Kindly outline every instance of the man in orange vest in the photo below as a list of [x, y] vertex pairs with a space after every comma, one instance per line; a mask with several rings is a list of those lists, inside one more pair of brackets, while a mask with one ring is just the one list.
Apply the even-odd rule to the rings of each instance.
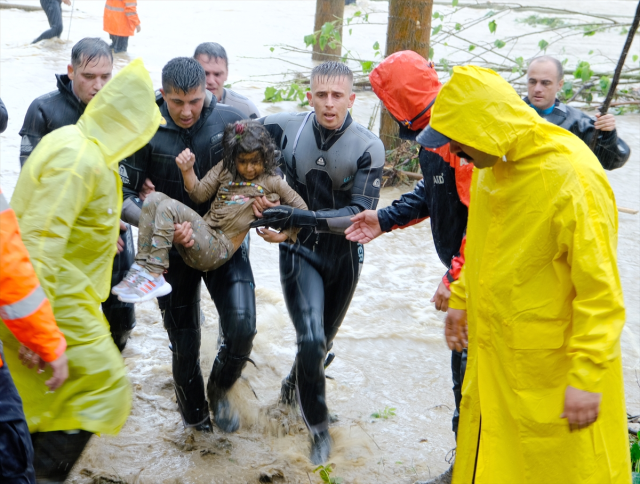
[[140, 20], [137, 14], [137, 0], [107, 0], [104, 11], [103, 26], [103, 30], [110, 34], [112, 42], [111, 47], [115, 53], [123, 53], [127, 51], [129, 37], [134, 35], [134, 30], [139, 33], [141, 29], [140, 24]]
[[[36, 364], [41, 372], [47, 363], [52, 369], [53, 374], [46, 384], [52, 392], [63, 384], [68, 376], [68, 366], [65, 354], [66, 340], [56, 324], [51, 306], [42, 289], [30, 261], [27, 250], [22, 242], [15, 214], [0, 191], [0, 290], [0, 319], [24, 346], [21, 350], [21, 360], [31, 368]], [[6, 365], [0, 341], [0, 482], [36, 483], [33, 465], [33, 446], [22, 407], [22, 402]]]

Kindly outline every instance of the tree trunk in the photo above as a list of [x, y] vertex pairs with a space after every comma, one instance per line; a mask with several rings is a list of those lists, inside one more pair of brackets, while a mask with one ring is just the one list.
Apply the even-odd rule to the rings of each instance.
[[[340, 35], [342, 38], [342, 21], [344, 14], [345, 0], [316, 0], [316, 8], [314, 32], [319, 31], [326, 22], [331, 22], [340, 18], [339, 29]], [[342, 53], [341, 45], [338, 45], [334, 50], [325, 45], [324, 51], [320, 49], [319, 43], [315, 43], [313, 47], [312, 59], [318, 61], [337, 60]]]
[[[387, 56], [396, 52], [404, 50], [411, 50], [428, 59], [433, 0], [389, 0], [389, 14], [386, 51]], [[380, 136], [387, 150], [395, 148], [399, 141], [397, 123], [384, 107], [381, 111]]]

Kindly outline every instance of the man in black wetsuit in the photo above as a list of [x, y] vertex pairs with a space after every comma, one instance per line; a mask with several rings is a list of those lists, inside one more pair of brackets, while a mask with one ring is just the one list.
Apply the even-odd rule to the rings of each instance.
[[596, 114], [594, 119], [583, 112], [560, 102], [556, 97], [564, 83], [564, 75], [562, 63], [550, 56], [542, 56], [533, 59], [529, 65], [527, 73], [528, 85], [528, 96], [523, 99], [528, 104], [546, 120], [571, 132], [577, 136], [590, 146], [596, 129], [600, 130], [594, 153], [605, 170], [612, 170], [622, 167], [630, 157], [630, 148], [622, 139], [618, 138], [615, 126], [615, 118], [613, 114], [600, 115]]
[[[352, 92], [353, 74], [346, 65], [338, 62], [326, 62], [314, 68], [311, 74], [311, 90], [308, 94], [309, 103], [316, 111], [305, 113], [279, 113], [261, 119], [282, 151], [282, 162], [287, 181], [304, 199], [310, 210], [306, 211], [280, 206], [266, 210], [254, 226], [262, 225], [275, 228], [302, 227], [295, 244], [280, 243], [280, 271], [284, 297], [297, 334], [298, 353], [290, 375], [283, 381], [281, 399], [291, 404], [296, 397], [312, 438], [311, 460], [315, 464], [325, 463], [331, 449], [323, 363], [347, 311], [355, 291], [364, 257], [363, 246], [345, 239], [344, 230], [350, 223], [350, 217], [364, 210], [375, 208], [378, 202], [385, 152], [381, 141], [369, 131], [352, 120], [348, 110], [353, 104], [356, 94]], [[281, 241], [282, 237], [265, 230], [261, 234], [267, 241]]]
[[46, 15], [50, 26], [50, 28], [44, 32], [31, 43], [36, 43], [42, 40], [48, 39], [60, 36], [63, 30], [62, 15], [61, 2], [63, 2], [67, 5], [71, 6], [71, 0], [40, 0], [40, 4]]
[[[227, 400], [227, 392], [240, 376], [251, 352], [256, 329], [254, 281], [248, 257], [248, 247], [244, 243], [228, 262], [213, 272], [201, 272], [187, 266], [175, 248], [170, 251], [170, 269], [165, 276], [173, 288], [170, 294], [158, 299], [173, 354], [173, 375], [178, 404], [185, 426], [204, 431], [212, 431], [199, 357], [201, 340], [200, 317], [200, 287], [203, 279], [219, 313], [222, 339], [207, 386], [207, 397], [217, 425], [224, 431], [233, 432], [239, 427], [239, 415]], [[195, 204], [184, 190], [182, 176], [175, 162], [176, 156], [188, 147], [196, 156], [194, 168], [200, 179], [214, 166], [222, 160], [223, 151], [222, 142], [224, 126], [243, 118], [242, 113], [231, 107], [217, 104], [216, 98], [205, 89], [205, 71], [194, 58], [179, 57], [172, 60], [163, 67], [161, 96], [157, 99], [166, 124], [161, 127], [148, 145], [120, 163], [120, 174], [123, 181], [125, 202], [129, 211], [129, 220], [134, 221], [138, 195], [147, 179], [161, 192], [183, 203], [204, 216], [209, 208], [209, 203]], [[176, 231], [174, 242], [179, 243], [183, 233], [182, 229]]]
[[[375, 211], [364, 211], [353, 218], [354, 225], [346, 230], [347, 238], [364, 244], [385, 233], [419, 223], [429, 217], [436, 252], [447, 269], [431, 301], [435, 303], [436, 309], [446, 312], [450, 295], [449, 284], [458, 278], [464, 260], [461, 248], [466, 231], [469, 197], [469, 188], [473, 166], [449, 152], [449, 144], [437, 150], [419, 149], [419, 161], [423, 176], [413, 191], [403, 195], [389, 206]], [[433, 64], [412, 51], [401, 51], [388, 57], [369, 74], [373, 90], [400, 125], [400, 138], [408, 140], [415, 140], [430, 119], [432, 106], [441, 86]], [[462, 384], [466, 367], [467, 352], [465, 348], [462, 352], [452, 351], [451, 364], [455, 409], [452, 421], [452, 429], [457, 436]], [[414, 484], [451, 484], [452, 465], [444, 473], [429, 481], [419, 481]]]
[[[58, 89], [35, 99], [29, 107], [19, 134], [22, 138], [20, 152], [20, 163], [22, 167], [32, 152], [43, 137], [58, 128], [76, 123], [93, 97], [112, 78], [113, 58], [111, 50], [106, 42], [98, 38], [85, 38], [76, 43], [72, 49], [72, 55], [67, 74], [56, 75]], [[119, 349], [123, 350], [135, 324], [135, 313], [133, 304], [122, 303], [116, 296], [111, 295], [101, 306], [110, 325], [112, 337]], [[134, 245], [130, 227], [121, 222], [121, 237], [118, 242], [118, 253], [114, 260], [112, 276], [112, 286], [120, 282], [134, 262]]]

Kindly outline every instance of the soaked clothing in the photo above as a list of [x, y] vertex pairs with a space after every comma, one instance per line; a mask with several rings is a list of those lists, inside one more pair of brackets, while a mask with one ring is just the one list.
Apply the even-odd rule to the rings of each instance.
[[[44, 136], [59, 128], [76, 123], [84, 112], [86, 107], [73, 92], [72, 83], [68, 75], [56, 75], [57, 83], [57, 90], [36, 98], [30, 105], [25, 116], [23, 125], [19, 133], [22, 138], [20, 150], [20, 164], [22, 168], [29, 156]], [[108, 321], [114, 341], [120, 350], [124, 349], [127, 340], [136, 323], [134, 305], [130, 303], [123, 303], [114, 296], [110, 294], [107, 300], [102, 303], [102, 309]], [[122, 234], [126, 249], [115, 256], [112, 271], [112, 286], [119, 283], [125, 276], [133, 262], [134, 245], [130, 227], [126, 234]]]
[[224, 88], [222, 99], [218, 102], [232, 107], [238, 110], [244, 115], [246, 119], [256, 119], [260, 117], [260, 114], [258, 109], [250, 99], [230, 89]]
[[110, 34], [110, 38], [112, 42], [111, 46], [110, 46], [114, 53], [122, 53], [127, 51], [128, 47], [128, 43], [129, 37], [127, 36], [119, 36]]
[[[209, 385], [229, 389], [241, 374], [252, 349], [252, 342], [256, 332], [254, 281], [248, 257], [248, 246], [243, 244], [230, 260], [215, 271], [204, 272], [188, 267], [175, 247], [169, 251], [170, 270], [164, 278], [172, 287], [172, 293], [157, 299], [173, 350], [173, 374], [177, 399], [184, 423], [188, 425], [197, 425], [209, 418], [200, 363], [200, 287], [203, 279], [218, 310], [222, 335], [222, 343], [212, 369]], [[244, 119], [242, 114], [230, 106], [218, 105], [213, 95], [207, 95], [204, 108], [198, 121], [189, 129], [180, 128], [173, 122], [161, 97], [157, 98], [165, 123], [158, 131], [149, 144], [119, 164], [126, 199], [135, 200], [146, 178], [150, 178], [157, 190], [193, 209], [203, 217], [211, 206], [207, 203], [199, 204], [191, 200], [183, 186], [182, 175], [174, 160], [186, 148], [190, 149], [196, 156], [194, 170], [199, 179], [222, 160], [222, 139], [225, 125]]]
[[[318, 434], [328, 427], [323, 361], [346, 314], [357, 284], [361, 266], [364, 260], [364, 249], [360, 244], [348, 241], [338, 229], [333, 233], [318, 233], [325, 228], [319, 225], [315, 228], [306, 227], [301, 230], [296, 244], [280, 244], [280, 274], [286, 304], [297, 333], [298, 351], [291, 373], [296, 382], [296, 391], [304, 419], [312, 434]], [[374, 209], [377, 205], [385, 153], [382, 143], [376, 136], [358, 124], [347, 114], [343, 126], [336, 130], [327, 130], [318, 124], [313, 113], [280, 113], [261, 119], [282, 152], [282, 163], [288, 184], [298, 192], [316, 217], [332, 218], [352, 215], [367, 209]]]
[[[577, 136], [585, 142], [587, 146], [591, 146], [595, 130], [595, 119], [583, 112], [577, 109], [566, 105], [556, 99], [554, 104], [550, 113], [539, 114], [546, 120], [571, 132]], [[612, 131], [600, 131], [597, 144], [594, 153], [605, 170], [613, 170], [624, 166], [630, 156], [630, 148], [624, 141], [618, 138], [616, 129]], [[523, 99], [527, 104], [531, 104], [527, 96]]]
[[58, 37], [62, 34], [63, 28], [62, 15], [61, 0], [40, 0], [40, 4], [46, 15], [50, 26], [50, 28], [44, 32], [31, 43], [36, 43], [42, 40]]
[[53, 483], [64, 483], [91, 438], [95, 434], [82, 430], [69, 431], [37, 432], [30, 435], [34, 451], [34, 458], [33, 465], [38, 482]]

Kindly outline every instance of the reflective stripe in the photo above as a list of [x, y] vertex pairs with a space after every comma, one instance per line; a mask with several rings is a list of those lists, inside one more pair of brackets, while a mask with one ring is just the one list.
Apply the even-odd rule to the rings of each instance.
[[0, 306], [0, 317], [4, 320], [13, 320], [23, 318], [30, 315], [35, 312], [46, 298], [45, 294], [41, 286], [39, 284], [30, 294], [21, 300], [11, 304]]
[[11, 208], [9, 204], [2, 193], [0, 193], [0, 212], [3, 212]]
[[124, 12], [124, 8], [118, 7], [114, 7], [107, 5], [105, 7], [106, 9], [118, 12]]
[[137, 15], [134, 11], [133, 13], [127, 13], [124, 15], [129, 16]]
[[126, 2], [125, 5], [127, 7], [136, 6], [137, 4], [137, 2]]

